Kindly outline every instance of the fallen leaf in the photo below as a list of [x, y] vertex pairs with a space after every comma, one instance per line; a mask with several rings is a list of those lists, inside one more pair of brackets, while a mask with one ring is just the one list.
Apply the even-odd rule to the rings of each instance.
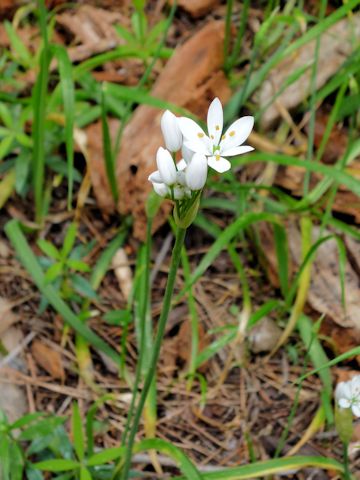
[[51, 375], [55, 379], [59, 379], [63, 381], [65, 378], [65, 374], [61, 356], [58, 351], [50, 347], [44, 343], [40, 340], [34, 340], [31, 347], [31, 352], [35, 360], [40, 367]]
[[[335, 239], [330, 239], [322, 244], [317, 251], [311, 272], [311, 283], [307, 298], [308, 305], [317, 312], [326, 316], [322, 324], [321, 332], [333, 340], [338, 352], [342, 353], [360, 344], [360, 319], [359, 274], [360, 270], [355, 262], [354, 257], [350, 254], [345, 265], [345, 281], [346, 309], [343, 308], [339, 270], [337, 245]], [[260, 241], [264, 239], [263, 250], [271, 272], [270, 279], [278, 288], [278, 280], [273, 281], [277, 271], [277, 264], [274, 245], [272, 238], [272, 232], [269, 226], [261, 225]], [[289, 248], [292, 265], [299, 267], [301, 255], [301, 238], [299, 229], [295, 222], [289, 220], [286, 225]], [[319, 227], [313, 227], [313, 240], [319, 237]], [[354, 249], [358, 248], [358, 243], [347, 237], [346, 242], [352, 244]], [[327, 235], [332, 232], [326, 231], [322, 235]], [[355, 257], [360, 261], [358, 252]]]
[[183, 9], [190, 14], [193, 18], [197, 18], [205, 15], [210, 12], [216, 6], [221, 2], [218, 0], [178, 0], [177, 4], [179, 8]]
[[112, 26], [116, 23], [125, 25], [129, 22], [121, 13], [111, 11], [101, 8], [97, 8], [90, 5], [82, 5], [74, 11], [66, 12], [56, 15], [57, 24], [58, 23], [75, 37], [76, 46], [72, 46], [68, 48], [69, 57], [72, 62], [83, 60], [91, 56], [114, 48], [124, 42]]
[[[273, 69], [267, 79], [263, 84], [259, 93], [259, 107], [265, 106], [272, 97], [279, 91], [286, 80], [297, 70], [308, 66], [304, 74], [278, 96], [276, 101], [263, 114], [261, 120], [263, 128], [268, 128], [279, 116], [279, 110], [276, 104], [280, 105], [287, 110], [294, 108], [309, 96], [311, 82], [312, 66], [314, 59], [316, 44], [316, 40], [307, 43], [288, 56]], [[360, 36], [360, 15], [356, 14], [341, 20], [331, 27], [321, 36], [318, 60], [316, 86], [318, 90], [337, 71], [353, 50], [353, 39]]]
[[[11, 372], [5, 367], [0, 369], [0, 387], [1, 391], [0, 400], [0, 410], [4, 411], [10, 423], [13, 422], [22, 416], [27, 412], [27, 401], [24, 389], [10, 382], [11, 378]], [[14, 327], [10, 327], [0, 336], [0, 343], [5, 349], [9, 353], [17, 347], [24, 337], [20, 329]], [[23, 371], [27, 368], [21, 354], [19, 354], [12, 360], [6, 365], [12, 369]], [[0, 363], [4, 356], [5, 355], [0, 354]]]
[[0, 338], [7, 329], [19, 320], [19, 318], [12, 310], [12, 305], [7, 299], [3, 298], [0, 297]]

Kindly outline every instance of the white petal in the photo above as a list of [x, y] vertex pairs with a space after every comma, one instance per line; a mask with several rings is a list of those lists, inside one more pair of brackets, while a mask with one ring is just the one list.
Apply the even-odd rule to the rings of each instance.
[[198, 141], [203, 142], [205, 139], [209, 140], [207, 136], [200, 126], [193, 120], [186, 117], [181, 117], [177, 119], [181, 131], [185, 139], [185, 140]]
[[149, 175], [148, 180], [153, 183], [163, 183], [161, 176], [159, 170], [155, 171]]
[[161, 128], [163, 135], [166, 147], [170, 152], [174, 152], [178, 151], [181, 147], [183, 139], [183, 137], [178, 124], [177, 117], [173, 113], [168, 110], [166, 110], [161, 118]]
[[344, 398], [340, 398], [338, 401], [339, 406], [342, 408], [348, 408], [351, 406], [351, 402], [348, 399]]
[[352, 410], [353, 414], [357, 417], [360, 417], [360, 406], [356, 404], [352, 406]]
[[351, 388], [354, 393], [355, 394], [360, 396], [360, 375], [355, 375], [351, 380]]
[[[349, 382], [341, 382], [337, 384], [335, 392], [335, 397], [338, 402], [342, 399], [346, 399], [350, 400], [351, 398], [351, 390], [349, 384]], [[346, 408], [348, 407], [344, 407], [342, 408]]]
[[202, 154], [195, 153], [192, 159], [185, 172], [185, 177], [186, 183], [189, 188], [194, 191], [201, 190], [204, 186], [206, 182], [207, 176], [208, 164], [206, 156]]
[[154, 190], [159, 196], [164, 197], [168, 196], [170, 193], [170, 191], [168, 187], [163, 183], [153, 183], [153, 186]]
[[254, 123], [254, 118], [251, 116], [246, 116], [237, 120], [232, 124], [230, 126], [225, 133], [223, 139], [220, 144], [221, 150], [222, 151], [241, 145], [248, 137], [253, 127]]
[[172, 157], [169, 151], [161, 147], [157, 151], [156, 159], [159, 172], [163, 183], [170, 185], [174, 184], [176, 181], [176, 168]]
[[199, 153], [207, 155], [212, 155], [212, 152], [207, 143], [204, 140], [203, 142], [195, 140], [194, 141], [186, 140], [185, 139], [184, 144], [188, 149], [189, 149], [195, 153]]
[[191, 160], [193, 155], [194, 155], [194, 152], [191, 150], [183, 143], [181, 151], [182, 151], [182, 156], [186, 163], [190, 163]]
[[207, 116], [207, 120], [208, 134], [211, 140], [213, 140], [214, 144], [217, 145], [219, 144], [223, 128], [223, 111], [221, 103], [219, 99], [215, 98], [210, 105]]
[[231, 168], [231, 166], [230, 162], [226, 159], [222, 157], [218, 157], [212, 156], [213, 157], [208, 157], [208, 165], [215, 170], [220, 173], [223, 173], [227, 171]]
[[234, 156], [244, 154], [250, 152], [254, 150], [254, 148], [250, 146], [237, 146], [239, 147], [235, 147], [221, 151], [221, 155], [226, 156], [224, 157], [230, 156]]
[[187, 166], [187, 162], [183, 159], [182, 159], [177, 163], [176, 167], [177, 165], [177, 170], [180, 171], [184, 170]]

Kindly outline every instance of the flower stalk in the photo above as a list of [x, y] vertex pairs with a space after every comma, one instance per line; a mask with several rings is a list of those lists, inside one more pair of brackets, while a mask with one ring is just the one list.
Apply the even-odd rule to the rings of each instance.
[[159, 319], [158, 326], [153, 348], [153, 353], [150, 361], [150, 365], [147, 373], [137, 407], [133, 418], [133, 422], [131, 428], [126, 444], [126, 451], [121, 476], [121, 480], [127, 480], [131, 464], [132, 451], [141, 416], [151, 384], [153, 380], [156, 371], [156, 367], [160, 352], [162, 340], [164, 336], [167, 321], [171, 306], [171, 301], [175, 283], [177, 271], [181, 256], [181, 250], [184, 243], [186, 232], [186, 228], [178, 228], [177, 230], [175, 243], [172, 254], [171, 262], [164, 298], [162, 311]]

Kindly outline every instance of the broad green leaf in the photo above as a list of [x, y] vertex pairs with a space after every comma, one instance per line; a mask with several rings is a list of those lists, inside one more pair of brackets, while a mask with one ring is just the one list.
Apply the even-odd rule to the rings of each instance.
[[59, 262], [56, 262], [46, 271], [45, 276], [45, 281], [49, 283], [53, 282], [54, 280], [60, 276], [63, 272], [63, 263]]
[[44, 254], [53, 259], [58, 260], [60, 259], [60, 253], [58, 249], [50, 242], [44, 239], [39, 239], [37, 242], [38, 247], [41, 249]]
[[76, 239], [77, 231], [77, 226], [75, 223], [71, 223], [67, 230], [64, 240], [63, 246], [61, 252], [62, 258], [65, 258], [64, 259], [68, 257], [74, 245]]
[[71, 278], [72, 285], [77, 292], [81, 295], [87, 298], [97, 299], [97, 295], [87, 280], [79, 275], [75, 274], [72, 274], [70, 278]]
[[91, 270], [90, 266], [83, 261], [69, 258], [66, 262], [67, 266], [75, 270], [82, 272], [90, 272]]

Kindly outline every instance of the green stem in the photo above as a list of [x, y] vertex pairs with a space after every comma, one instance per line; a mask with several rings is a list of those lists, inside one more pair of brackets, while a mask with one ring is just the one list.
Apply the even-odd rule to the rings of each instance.
[[154, 342], [152, 358], [151, 359], [149, 369], [147, 373], [142, 391], [136, 411], [126, 446], [126, 453], [121, 478], [123, 480], [127, 480], [129, 473], [131, 463], [132, 451], [135, 438], [142, 413], [147, 396], [156, 371], [156, 367], [160, 352], [162, 340], [164, 335], [166, 325], [171, 306], [171, 301], [174, 288], [177, 271], [181, 256], [181, 251], [184, 241], [186, 233], [186, 229], [178, 228], [176, 236], [175, 244], [173, 249], [171, 262], [164, 298], [163, 306], [158, 325], [156, 337]]
[[151, 238], [152, 220], [148, 218], [147, 223], [146, 236], [145, 251], [144, 292], [143, 301], [141, 306], [140, 319], [140, 342], [138, 354], [138, 359], [136, 369], [134, 382], [132, 390], [132, 398], [122, 439], [122, 446], [125, 445], [131, 422], [134, 412], [136, 399], [141, 376], [141, 373], [143, 365], [143, 360], [145, 348], [145, 329], [147, 309], [148, 305], [149, 277], [151, 242]]
[[345, 442], [343, 444], [343, 455], [344, 475], [344, 480], [351, 480], [351, 473], [349, 467], [348, 445], [348, 444], [349, 443]]

